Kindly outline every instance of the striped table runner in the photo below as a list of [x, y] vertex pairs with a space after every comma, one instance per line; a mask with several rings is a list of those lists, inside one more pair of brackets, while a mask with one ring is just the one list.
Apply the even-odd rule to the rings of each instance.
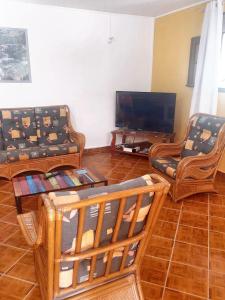
[[[88, 169], [73, 169], [69, 170], [63, 170], [58, 171], [56, 176], [46, 179], [46, 174], [42, 174], [23, 176], [16, 177], [12, 179], [15, 195], [17, 197], [35, 194], [46, 192], [49, 192], [55, 190], [65, 189], [80, 186], [86, 184], [91, 184], [97, 183], [103, 180], [99, 178]], [[53, 173], [47, 173], [47, 175], [51, 175]]]

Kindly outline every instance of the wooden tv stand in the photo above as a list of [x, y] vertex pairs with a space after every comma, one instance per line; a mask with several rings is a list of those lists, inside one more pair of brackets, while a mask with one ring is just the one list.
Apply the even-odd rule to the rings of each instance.
[[[113, 152], [126, 153], [132, 155], [144, 156], [147, 157], [148, 155], [148, 151], [142, 152], [144, 151], [142, 148], [144, 147], [145, 149], [151, 146], [152, 144], [157, 143], [170, 143], [174, 142], [175, 133], [164, 133], [160, 132], [144, 131], [140, 131], [119, 129], [111, 132], [112, 136], [111, 147], [111, 151]], [[123, 150], [122, 145], [127, 143], [128, 144], [132, 144], [135, 146], [141, 146], [141, 150], [142, 151], [133, 153], [134, 152], [128, 152]], [[122, 144], [118, 144], [116, 143], [117, 139], [117, 137], [121, 137], [121, 142]], [[127, 138], [133, 139], [132, 142], [127, 142]], [[138, 142], [137, 140], [135, 141], [136, 138], [138, 138]]]

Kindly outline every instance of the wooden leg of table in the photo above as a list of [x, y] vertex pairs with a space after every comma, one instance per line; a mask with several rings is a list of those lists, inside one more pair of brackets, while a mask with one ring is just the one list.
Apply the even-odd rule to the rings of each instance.
[[21, 199], [20, 197], [15, 197], [16, 205], [17, 212], [18, 214], [22, 214], [22, 210]]

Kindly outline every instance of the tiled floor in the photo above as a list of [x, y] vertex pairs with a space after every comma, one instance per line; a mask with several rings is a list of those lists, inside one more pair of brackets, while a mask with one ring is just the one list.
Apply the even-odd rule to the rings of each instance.
[[[165, 202], [151, 240], [148, 246], [141, 272], [143, 290], [146, 300], [202, 300], [206, 299], [219, 300], [225, 300], [225, 176], [218, 176], [217, 180], [220, 195], [204, 194], [194, 196], [176, 204], [168, 198]], [[41, 299], [36, 281], [31, 250], [26, 244], [21, 234], [17, 223], [11, 184], [0, 182], [0, 300], [22, 299], [31, 300]], [[149, 172], [147, 159], [124, 155], [112, 156], [108, 153], [85, 156], [83, 162], [84, 166], [93, 166], [109, 178], [109, 183], [115, 183], [127, 179], [134, 178]], [[23, 206], [28, 209], [32, 207], [27, 201]]]

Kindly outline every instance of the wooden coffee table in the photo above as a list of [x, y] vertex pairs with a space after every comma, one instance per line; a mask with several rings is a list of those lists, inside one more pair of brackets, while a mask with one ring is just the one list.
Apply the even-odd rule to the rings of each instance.
[[[30, 175], [14, 177], [12, 180], [14, 191], [17, 211], [20, 215], [22, 212], [22, 204], [21, 202], [22, 198], [39, 194], [43, 193], [47, 193], [55, 191], [66, 190], [75, 190], [82, 187], [93, 187], [97, 184], [101, 184], [108, 185], [108, 180], [96, 170], [84, 168], [82, 169], [77, 169], [61, 170], [52, 173]], [[51, 175], [53, 177], [46, 178]]]

